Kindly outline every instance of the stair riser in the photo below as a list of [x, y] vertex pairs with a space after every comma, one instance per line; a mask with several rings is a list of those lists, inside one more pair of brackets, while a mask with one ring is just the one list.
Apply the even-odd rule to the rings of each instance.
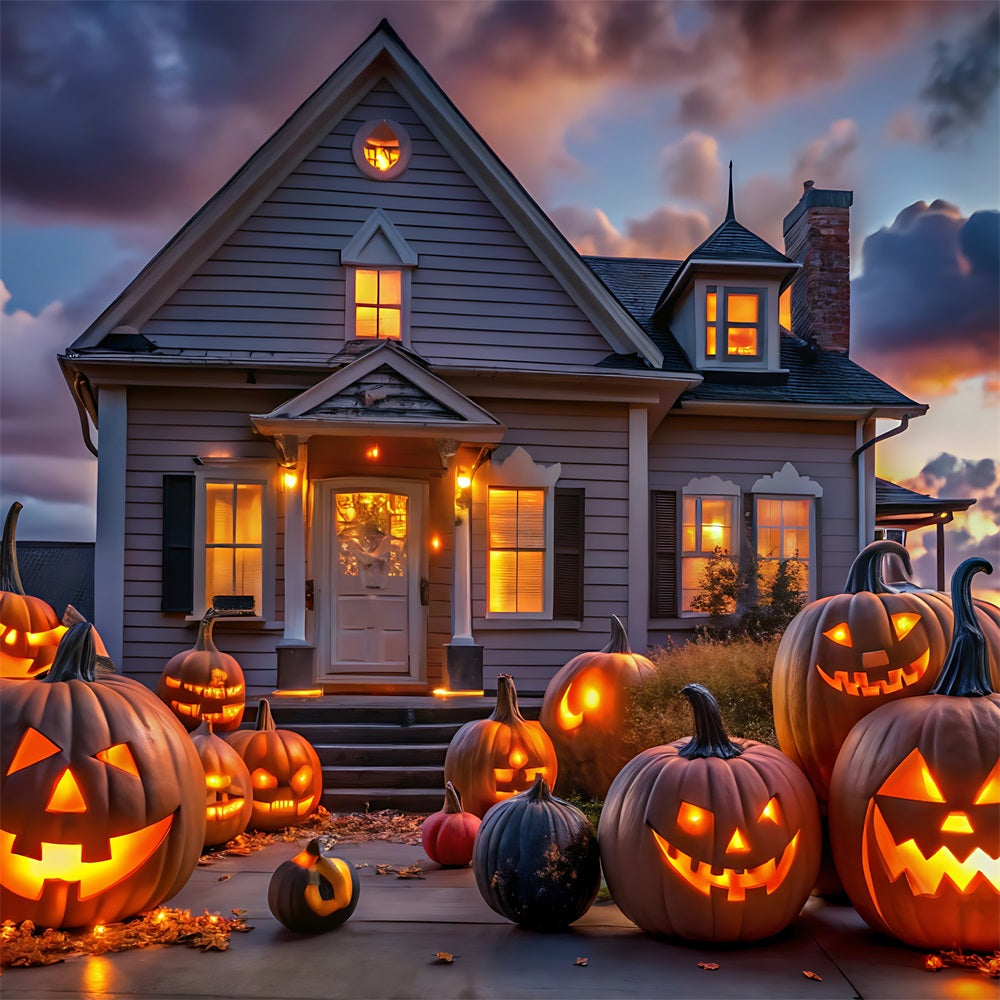
[[385, 789], [418, 789], [435, 794], [441, 804], [444, 796], [444, 784], [443, 767], [411, 769], [395, 768], [377, 768], [323, 767], [324, 788], [333, 791], [362, 788]]
[[447, 747], [442, 745], [425, 745], [416, 744], [401, 746], [372, 745], [368, 746], [314, 745], [321, 763], [324, 767], [390, 767], [405, 768], [423, 766], [442, 766], [446, 755]]
[[322, 803], [332, 813], [362, 812], [392, 809], [404, 812], [429, 814], [440, 810], [442, 803], [441, 796], [428, 791], [416, 790], [404, 790], [410, 794], [404, 795], [402, 790], [359, 789], [350, 791], [336, 790], [327, 790], [323, 796]]

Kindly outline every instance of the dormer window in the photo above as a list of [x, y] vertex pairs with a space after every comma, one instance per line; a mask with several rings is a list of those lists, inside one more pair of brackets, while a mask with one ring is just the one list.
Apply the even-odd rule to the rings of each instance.
[[400, 270], [371, 270], [358, 268], [355, 272], [355, 336], [359, 338], [392, 339], [400, 340], [401, 336], [402, 286], [402, 274]]
[[706, 287], [705, 306], [705, 330], [704, 347], [706, 359], [728, 360], [757, 359], [761, 357], [765, 334], [764, 311], [765, 291], [761, 289], [710, 285]]

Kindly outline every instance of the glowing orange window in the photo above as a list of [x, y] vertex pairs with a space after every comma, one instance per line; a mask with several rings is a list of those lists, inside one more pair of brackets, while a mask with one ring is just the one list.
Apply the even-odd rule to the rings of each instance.
[[512, 489], [490, 488], [489, 493], [488, 526], [489, 546], [489, 585], [488, 608], [492, 613], [541, 613], [544, 608], [545, 524], [545, 491], [541, 489]]
[[745, 292], [726, 292], [726, 353], [731, 356], [755, 356], [759, 354], [760, 314], [760, 297], [757, 293]]
[[362, 338], [401, 339], [402, 276], [400, 270], [372, 270], [358, 269], [355, 276], [355, 336]]

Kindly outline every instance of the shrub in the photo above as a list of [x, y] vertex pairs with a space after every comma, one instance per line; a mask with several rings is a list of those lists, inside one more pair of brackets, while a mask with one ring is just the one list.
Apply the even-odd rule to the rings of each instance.
[[678, 693], [688, 683], [701, 683], [717, 698], [729, 734], [777, 746], [772, 712], [771, 677], [778, 641], [777, 637], [759, 640], [746, 636], [723, 638], [702, 635], [685, 644], [671, 642], [650, 652], [650, 657], [658, 668], [656, 678], [632, 689], [627, 712], [624, 736], [633, 753], [692, 735], [693, 722], [687, 701]]

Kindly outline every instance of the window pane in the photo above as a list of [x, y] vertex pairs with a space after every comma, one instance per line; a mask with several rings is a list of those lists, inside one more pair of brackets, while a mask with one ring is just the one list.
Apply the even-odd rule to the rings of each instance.
[[684, 496], [683, 501], [682, 546], [682, 551], [687, 552], [697, 551], [697, 498], [692, 496]]
[[727, 293], [727, 321], [734, 323], [751, 323], [756, 324], [758, 320], [758, 313], [759, 295], [752, 293]]
[[400, 310], [392, 308], [383, 308], [378, 309], [378, 337], [386, 339], [400, 339]]
[[809, 544], [808, 530], [794, 529], [786, 529], [784, 533], [783, 548], [782, 554], [786, 558], [807, 558], [809, 554], [808, 550]]
[[697, 558], [687, 557], [682, 559], [682, 610], [691, 611], [691, 602], [698, 592], [700, 579], [706, 568], [708, 560], [704, 558]]
[[519, 552], [517, 560], [517, 612], [537, 613], [543, 611], [543, 596], [544, 552]]
[[544, 548], [545, 541], [544, 508], [544, 490], [518, 490], [518, 510], [517, 543], [519, 548]]
[[355, 335], [358, 337], [373, 338], [377, 336], [377, 322], [378, 310], [373, 307], [363, 307], [359, 306], [356, 311]]
[[211, 602], [213, 596], [220, 594], [233, 594], [237, 592], [234, 585], [233, 549], [228, 547], [218, 549], [210, 548], [206, 550], [206, 602]]
[[757, 354], [757, 328], [737, 327], [729, 327], [727, 334], [727, 351], [729, 355], [752, 356]]
[[758, 553], [761, 557], [768, 558], [772, 558], [777, 557], [781, 550], [781, 530], [777, 527], [758, 527]]
[[513, 551], [491, 551], [489, 555], [489, 611], [494, 612], [513, 612], [517, 611], [516, 596], [517, 574], [517, 553]]
[[757, 502], [757, 512], [758, 524], [771, 526], [780, 524], [780, 501], [768, 499], [759, 499]]
[[377, 271], [359, 269], [356, 273], [356, 286], [355, 299], [356, 303], [375, 305], [378, 301], [378, 287], [379, 275]]
[[232, 593], [244, 595], [253, 595], [255, 599], [255, 608], [261, 608], [262, 583], [262, 551], [258, 548], [236, 549], [234, 589]]
[[717, 352], [717, 334], [715, 325], [710, 325], [706, 327], [706, 357], [715, 357]]
[[382, 305], [401, 305], [401, 271], [379, 271], [379, 295], [378, 302]]
[[489, 493], [489, 548], [517, 548], [517, 490], [491, 489]]
[[232, 484], [218, 484], [208, 483], [206, 487], [206, 544], [223, 544], [232, 543], [234, 536], [234, 489]]
[[730, 552], [731, 544], [731, 502], [727, 500], [720, 500], [702, 499], [702, 518], [701, 551], [712, 552], [717, 547]]
[[240, 484], [236, 486], [237, 494], [237, 513], [235, 533], [235, 542], [242, 544], [262, 544], [262, 486], [258, 484]]
[[791, 311], [791, 285], [779, 296], [779, 324], [786, 329], [791, 331], [792, 320]]
[[706, 321], [709, 323], [715, 323], [717, 320], [717, 293], [713, 291], [709, 291], [706, 295]]
[[781, 501], [783, 512], [783, 520], [786, 525], [804, 527], [809, 527], [809, 515], [811, 502], [805, 498], [798, 500], [789, 500]]

